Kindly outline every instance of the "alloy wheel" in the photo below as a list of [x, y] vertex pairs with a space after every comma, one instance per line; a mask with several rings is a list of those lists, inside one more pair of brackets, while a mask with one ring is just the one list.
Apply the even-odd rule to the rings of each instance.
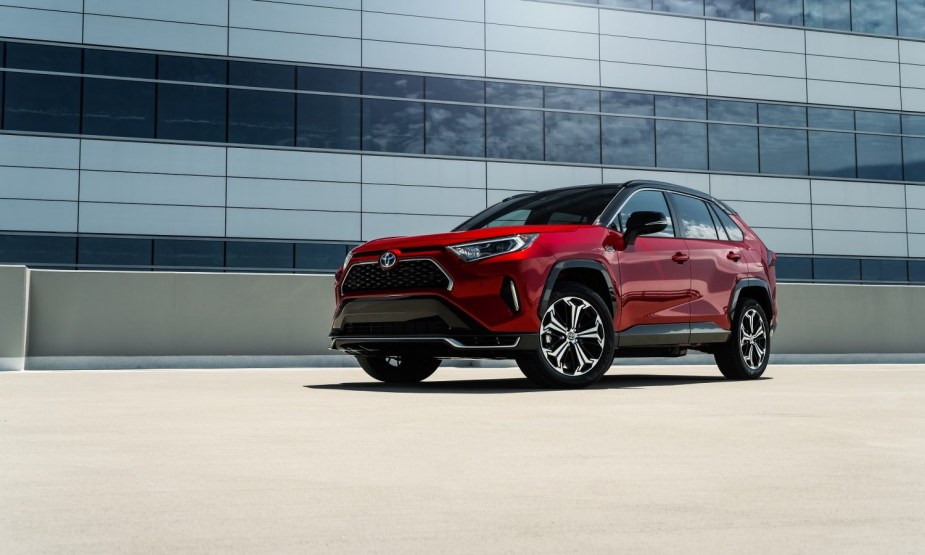
[[582, 298], [572, 296], [559, 299], [550, 306], [543, 317], [540, 331], [541, 349], [548, 363], [560, 373], [570, 376], [578, 376], [589, 372], [603, 356], [605, 343], [605, 328], [599, 314], [591, 304]]
[[740, 350], [744, 363], [750, 370], [755, 371], [761, 367], [767, 354], [767, 335], [763, 318], [755, 308], [749, 308], [743, 316], [740, 326], [739, 333], [739, 338]]

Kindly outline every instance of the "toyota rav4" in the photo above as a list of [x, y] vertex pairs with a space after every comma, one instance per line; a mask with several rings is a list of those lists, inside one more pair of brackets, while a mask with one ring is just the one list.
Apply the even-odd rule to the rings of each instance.
[[771, 335], [776, 326], [775, 255], [728, 205], [697, 190], [649, 180], [624, 183], [573, 187], [512, 196], [465, 221], [450, 233], [373, 240], [353, 249], [336, 275], [336, 306], [331, 333], [331, 347], [356, 356], [362, 368], [373, 378], [387, 382], [417, 382], [430, 376], [445, 358], [514, 359], [527, 378], [541, 387], [576, 388], [594, 384], [611, 366], [614, 356], [682, 356], [689, 348], [712, 354], [722, 374], [731, 379], [754, 379], [762, 375], [769, 361]]

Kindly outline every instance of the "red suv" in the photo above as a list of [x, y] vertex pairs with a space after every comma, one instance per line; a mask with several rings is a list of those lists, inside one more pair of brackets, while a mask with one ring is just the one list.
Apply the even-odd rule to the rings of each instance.
[[776, 325], [775, 256], [730, 207], [706, 194], [685, 187], [653, 181], [631, 181], [626, 183], [571, 187], [511, 197], [474, 216], [449, 233], [373, 240], [354, 249], [336, 275], [336, 308], [331, 331], [332, 348], [354, 355], [369, 376], [387, 382], [417, 382], [430, 376], [445, 358], [514, 359], [528, 379], [542, 387], [577, 388], [595, 383], [610, 368], [614, 356], [682, 356], [689, 348], [713, 354], [721, 372], [729, 379], [756, 379], [768, 364], [771, 334]]

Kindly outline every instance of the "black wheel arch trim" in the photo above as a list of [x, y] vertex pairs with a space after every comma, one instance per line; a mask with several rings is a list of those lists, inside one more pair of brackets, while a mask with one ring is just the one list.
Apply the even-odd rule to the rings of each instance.
[[588, 269], [598, 271], [602, 276], [605, 281], [610, 299], [602, 299], [606, 302], [610, 302], [612, 309], [612, 316], [616, 317], [617, 311], [617, 301], [616, 290], [614, 286], [613, 279], [603, 263], [595, 260], [585, 259], [568, 259], [557, 262], [550, 271], [547, 277], [544, 289], [539, 306], [538, 314], [541, 318], [548, 307], [552, 292], [559, 275], [563, 270], [570, 269]]
[[[767, 295], [768, 301], [773, 311], [773, 299], [768, 282], [759, 278], [743, 278], [736, 283], [732, 293], [728, 310], [728, 316], [731, 322], [742, 290], [752, 287], [758, 287], [764, 290]], [[774, 314], [766, 314], [769, 321], [774, 319]]]

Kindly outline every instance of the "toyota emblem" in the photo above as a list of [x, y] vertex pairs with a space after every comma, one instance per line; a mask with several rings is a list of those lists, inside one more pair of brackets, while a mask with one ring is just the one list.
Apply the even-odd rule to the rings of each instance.
[[389, 269], [393, 267], [397, 262], [397, 256], [392, 251], [387, 251], [380, 256], [379, 260], [379, 264], [382, 269]]

